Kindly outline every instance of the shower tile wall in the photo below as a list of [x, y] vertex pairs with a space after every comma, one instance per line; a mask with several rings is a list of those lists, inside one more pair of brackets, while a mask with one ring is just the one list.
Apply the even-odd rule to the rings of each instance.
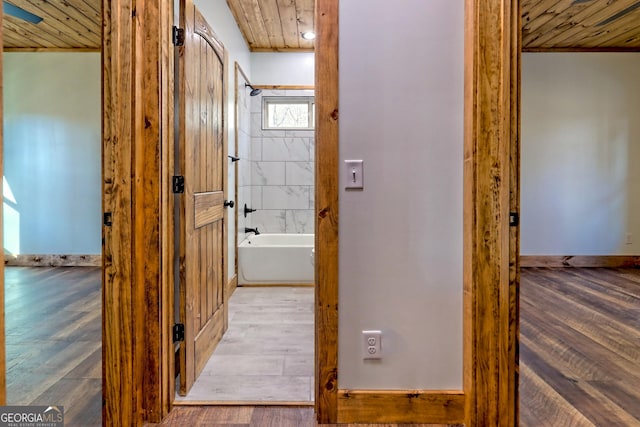
[[245, 227], [253, 227], [252, 222], [252, 215], [248, 215], [246, 219], [243, 214], [245, 202], [250, 208], [252, 204], [251, 189], [251, 161], [252, 157], [251, 136], [251, 103], [252, 97], [249, 96], [249, 90], [245, 88], [246, 81], [239, 74], [238, 89], [238, 127], [237, 131], [238, 139], [238, 151], [237, 156], [241, 159], [237, 162], [238, 178], [238, 187], [237, 204], [236, 206], [238, 218], [238, 242], [242, 242], [246, 236], [244, 232]]
[[[248, 215], [247, 223], [265, 233], [313, 233], [314, 223], [314, 156], [315, 148], [314, 131], [274, 131], [262, 130], [261, 121], [262, 96], [313, 96], [313, 91], [295, 90], [264, 90], [260, 96], [251, 97], [250, 142], [249, 146], [251, 163], [250, 168], [240, 168], [244, 171], [241, 182], [245, 183], [250, 182], [250, 202], [248, 206], [258, 211]], [[241, 219], [245, 219], [240, 209]]]

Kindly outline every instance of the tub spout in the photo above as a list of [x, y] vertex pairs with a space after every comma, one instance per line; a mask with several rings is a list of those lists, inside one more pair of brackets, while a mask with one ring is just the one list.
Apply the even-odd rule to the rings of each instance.
[[254, 233], [255, 235], [259, 235], [260, 233], [257, 227], [253, 228], [246, 228], [246, 226], [244, 230], [246, 234], [247, 233]]

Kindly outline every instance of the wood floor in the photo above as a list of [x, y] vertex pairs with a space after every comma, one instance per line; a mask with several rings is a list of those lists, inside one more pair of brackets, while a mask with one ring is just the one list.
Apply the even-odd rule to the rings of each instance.
[[9, 405], [64, 405], [66, 426], [88, 427], [101, 425], [102, 398], [101, 311], [101, 269], [97, 267], [59, 267], [55, 268], [39, 267], [5, 267], [5, 299], [7, 375], [7, 400]]
[[[521, 293], [521, 343], [520, 426], [525, 427], [587, 427], [640, 426], [640, 270], [604, 268], [579, 269], [567, 268], [532, 268], [522, 270]], [[249, 407], [177, 407], [161, 425], [166, 426], [212, 426], [259, 427], [263, 426], [296, 427], [315, 426], [313, 408]]]
[[[640, 426], [640, 269], [612, 269], [532, 268], [522, 270], [521, 297], [521, 380], [520, 425], [525, 427]], [[66, 426], [100, 426], [101, 403], [100, 296], [100, 270], [95, 268], [39, 268], [9, 267], [6, 272], [7, 369], [8, 399], [10, 404], [57, 404], [65, 406]], [[294, 427], [315, 426], [313, 407], [216, 407], [178, 406], [161, 425], [166, 426], [263, 426]]]
[[520, 344], [521, 400], [521, 426], [541, 427], [550, 426], [640, 426], [640, 269], [613, 269], [534, 268], [521, 270], [521, 327]]

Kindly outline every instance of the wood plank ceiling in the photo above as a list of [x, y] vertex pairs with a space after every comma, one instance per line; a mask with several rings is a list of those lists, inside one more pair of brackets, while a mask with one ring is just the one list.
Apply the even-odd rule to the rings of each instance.
[[101, 49], [102, 39], [102, 0], [10, 0], [9, 3], [41, 18], [41, 23], [31, 23], [19, 18], [12, 16], [5, 12], [3, 16], [3, 45], [5, 50], [10, 51], [14, 50], [33, 51], [70, 50], [97, 51]]
[[600, 50], [640, 50], [640, 0], [522, 0], [522, 21], [523, 51]]
[[[558, 51], [605, 50], [640, 51], [640, 0], [521, 0], [523, 51]], [[101, 45], [101, 0], [9, 0], [10, 3], [43, 18], [39, 24], [33, 24], [5, 14], [3, 22], [5, 50], [99, 50]], [[312, 51], [315, 42], [301, 38], [301, 33], [314, 30], [314, 0], [226, 0], [251, 51]]]
[[313, 51], [314, 41], [302, 39], [302, 33], [314, 30], [314, 0], [226, 0], [251, 51], [257, 52], [262, 51]]

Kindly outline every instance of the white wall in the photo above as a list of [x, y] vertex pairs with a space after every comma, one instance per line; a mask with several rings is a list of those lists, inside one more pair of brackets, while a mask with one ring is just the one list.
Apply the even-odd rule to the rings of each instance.
[[99, 53], [4, 53], [4, 60], [4, 219], [4, 250], [16, 254], [101, 254], [101, 61]]
[[[251, 63], [250, 54], [246, 43], [225, 0], [196, 0], [195, 3], [220, 40], [224, 45], [228, 53], [227, 97], [228, 119], [227, 124], [228, 138], [228, 155], [236, 155], [235, 144], [236, 133], [235, 122], [236, 109], [235, 104], [235, 63], [237, 62], [247, 76], [251, 77]], [[228, 234], [228, 276], [229, 280], [235, 273], [235, 258], [236, 234], [234, 217], [240, 206], [236, 206], [233, 210], [229, 209]], [[238, 198], [235, 192], [235, 167], [237, 163], [228, 162], [228, 191], [227, 198], [238, 202]]]
[[[340, 189], [340, 237], [339, 382], [341, 388], [379, 389], [458, 389], [462, 387], [462, 262], [463, 64], [464, 0], [402, 0], [392, 3], [382, 0], [351, 0], [340, 2], [340, 159], [364, 159], [364, 191], [344, 191], [344, 172]], [[380, 362], [364, 362], [361, 357], [361, 330], [381, 328], [384, 357]]]
[[259, 53], [251, 53], [251, 80], [253, 84], [260, 85], [314, 85], [314, 76], [315, 58], [314, 53], [299, 52]]
[[[640, 170], [635, 163], [640, 157], [640, 54], [636, 53], [531, 53], [523, 55], [522, 84], [522, 124], [521, 255], [640, 255]], [[632, 234], [632, 244], [626, 244], [626, 233]]]

